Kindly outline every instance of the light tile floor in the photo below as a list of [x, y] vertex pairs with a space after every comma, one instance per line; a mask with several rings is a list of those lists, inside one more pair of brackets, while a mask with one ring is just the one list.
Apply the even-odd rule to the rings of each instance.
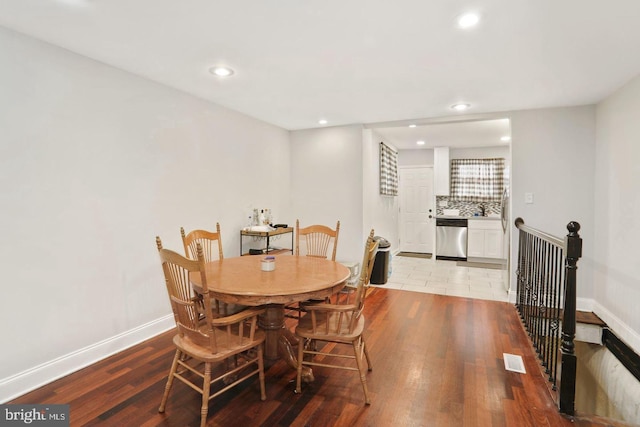
[[503, 270], [481, 268], [461, 266], [457, 266], [455, 261], [448, 261], [396, 256], [391, 258], [391, 274], [386, 284], [380, 286], [385, 288], [463, 297], [500, 301], [508, 301], [508, 294], [505, 283], [505, 275]]

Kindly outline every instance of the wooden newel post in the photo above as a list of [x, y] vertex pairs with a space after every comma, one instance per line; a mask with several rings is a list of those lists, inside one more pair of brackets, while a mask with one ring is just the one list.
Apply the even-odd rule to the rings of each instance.
[[574, 342], [576, 329], [576, 283], [577, 263], [582, 254], [582, 240], [578, 233], [580, 226], [578, 222], [570, 222], [567, 226], [568, 234], [565, 239], [566, 249], [565, 280], [564, 309], [564, 315], [562, 321], [561, 348], [562, 352], [559, 408], [560, 412], [569, 415], [575, 415], [575, 389], [577, 360], [575, 354], [575, 346]]

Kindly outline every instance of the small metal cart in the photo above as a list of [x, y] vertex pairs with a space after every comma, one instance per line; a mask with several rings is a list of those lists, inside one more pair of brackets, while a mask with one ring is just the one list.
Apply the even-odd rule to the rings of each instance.
[[[276, 254], [290, 252], [293, 254], [294, 246], [294, 241], [293, 243], [294, 235], [293, 233], [294, 227], [281, 228], [283, 227], [268, 231], [255, 231], [241, 230], [240, 235], [241, 240], [240, 245], [240, 255], [250, 255], [250, 251], [244, 252], [243, 245], [244, 238], [250, 237], [256, 239], [264, 240], [266, 244], [261, 250], [260, 254]], [[290, 249], [276, 249], [274, 250], [270, 245], [272, 237], [286, 235], [284, 234], [291, 233], [291, 244]]]

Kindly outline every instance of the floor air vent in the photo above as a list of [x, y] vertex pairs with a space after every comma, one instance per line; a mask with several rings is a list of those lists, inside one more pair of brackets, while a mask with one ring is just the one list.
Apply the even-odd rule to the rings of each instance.
[[526, 372], [523, 361], [522, 357], [518, 355], [503, 353], [505, 368], [508, 371], [516, 372], [526, 374]]

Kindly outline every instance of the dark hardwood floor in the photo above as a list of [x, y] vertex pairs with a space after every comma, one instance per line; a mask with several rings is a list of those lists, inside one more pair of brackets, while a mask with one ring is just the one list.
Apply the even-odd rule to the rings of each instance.
[[[373, 366], [367, 377], [373, 404], [366, 407], [357, 372], [314, 367], [315, 382], [303, 388], [302, 395], [294, 394], [295, 372], [280, 361], [266, 370], [267, 401], [261, 402], [258, 383], [255, 377], [210, 403], [208, 426], [572, 426], [593, 426], [614, 425], [604, 421], [594, 421], [578, 417], [572, 421], [559, 414], [549, 392], [532, 349], [512, 304], [392, 290], [379, 287], [370, 292], [365, 310], [367, 329], [365, 333]], [[25, 395], [9, 403], [70, 403], [71, 426], [195, 426], [199, 424], [200, 395], [176, 380], [164, 414], [157, 413], [174, 350], [171, 341], [173, 331], [161, 335]], [[527, 374], [504, 371], [503, 352], [523, 356]], [[349, 348], [336, 346], [335, 352], [349, 352]]]

